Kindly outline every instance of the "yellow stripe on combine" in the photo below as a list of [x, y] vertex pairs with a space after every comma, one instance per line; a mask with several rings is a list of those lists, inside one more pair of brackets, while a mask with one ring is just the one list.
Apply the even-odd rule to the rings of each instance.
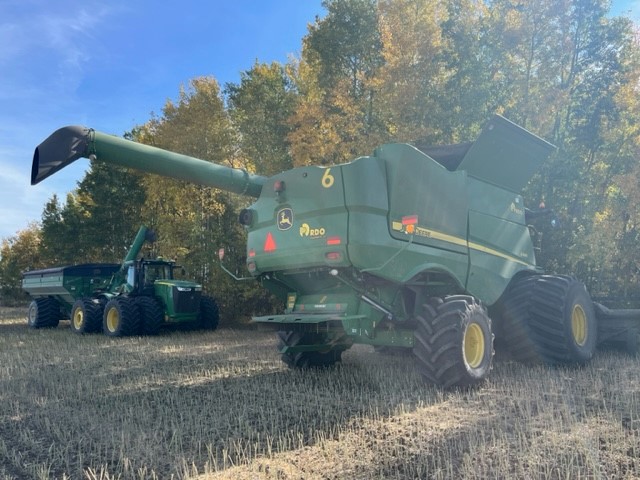
[[[469, 242], [465, 239], [422, 227], [416, 227], [414, 235], [421, 237], [434, 239], [460, 246], [467, 247], [474, 250], [491, 255], [526, 266], [530, 266], [533, 265], [518, 258], [496, 250], [474, 242]], [[398, 230], [396, 223], [399, 223], [394, 221], [393, 229]]]
[[503, 253], [485, 246], [471, 242], [469, 242], [469, 248], [485, 253], [502, 258], [506, 260], [510, 261], [527, 266], [532, 266], [531, 264], [520, 259]]

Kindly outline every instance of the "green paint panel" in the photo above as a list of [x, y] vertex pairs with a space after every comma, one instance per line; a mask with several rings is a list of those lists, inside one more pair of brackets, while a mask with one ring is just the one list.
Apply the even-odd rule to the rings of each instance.
[[450, 172], [423, 153], [408, 145], [397, 144], [383, 146], [376, 151], [376, 155], [385, 160], [387, 165], [389, 201], [389, 224], [391, 235], [395, 238], [407, 241], [411, 236], [413, 243], [444, 249], [463, 254], [467, 253], [466, 238], [468, 201], [466, 189], [466, 176], [464, 172]]
[[[248, 261], [255, 263], [257, 273], [279, 270], [291, 270], [316, 266], [342, 267], [349, 265], [347, 253], [348, 233], [348, 213], [345, 205], [341, 166], [328, 168], [308, 167], [296, 169], [274, 176], [266, 182], [260, 199], [250, 208], [255, 213], [248, 240]], [[284, 190], [279, 193], [274, 191], [275, 182], [283, 182]]]
[[542, 162], [553, 152], [554, 146], [501, 116], [495, 115], [485, 126], [480, 136], [472, 145], [457, 170], [466, 170], [469, 175], [489, 183], [514, 192], [520, 192], [537, 170]]

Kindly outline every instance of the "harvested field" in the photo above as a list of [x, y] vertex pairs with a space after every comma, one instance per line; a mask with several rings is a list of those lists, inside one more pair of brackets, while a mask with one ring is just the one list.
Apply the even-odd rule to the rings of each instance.
[[473, 391], [442, 392], [421, 382], [410, 356], [377, 354], [370, 347], [358, 346], [345, 353], [342, 365], [326, 370], [292, 371], [279, 361], [274, 335], [250, 330], [221, 329], [214, 332], [164, 332], [158, 337], [109, 338], [102, 335], [72, 335], [67, 322], [52, 330], [29, 330], [24, 319], [24, 309], [0, 309], [0, 478], [137, 479], [223, 479], [520, 478], [640, 478], [640, 361], [618, 352], [602, 352], [585, 368], [532, 367], [498, 359], [488, 382]]

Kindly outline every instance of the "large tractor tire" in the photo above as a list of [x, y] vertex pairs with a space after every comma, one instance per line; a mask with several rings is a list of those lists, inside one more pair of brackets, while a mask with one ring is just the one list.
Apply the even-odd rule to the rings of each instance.
[[58, 326], [60, 318], [60, 309], [58, 304], [54, 299], [46, 297], [48, 298], [40, 298], [36, 299], [30, 303], [28, 311], [27, 320], [29, 327], [36, 329], [43, 328], [53, 328]]
[[423, 306], [422, 313], [416, 316], [417, 326], [415, 332], [414, 354], [419, 372], [428, 382], [448, 388], [453, 387], [467, 387], [475, 385], [486, 379], [492, 367], [493, 352], [493, 334], [491, 328], [491, 321], [481, 303], [471, 296], [456, 295], [439, 299]]
[[141, 296], [135, 299], [140, 314], [141, 322], [141, 333], [145, 335], [156, 335], [159, 333], [164, 321], [164, 309], [160, 301], [153, 297]]
[[566, 276], [543, 275], [538, 277], [532, 295], [528, 321], [532, 338], [538, 348], [539, 354], [544, 361], [551, 364], [584, 363], [590, 360], [594, 355], [597, 344], [597, 322], [592, 301], [584, 285], [574, 278]]
[[527, 364], [533, 364], [542, 362], [538, 344], [532, 334], [530, 328], [531, 323], [530, 314], [535, 285], [540, 276], [534, 275], [532, 276], [522, 277], [514, 281], [507, 292], [501, 306], [500, 317], [501, 317], [500, 340], [514, 360]]
[[[341, 345], [326, 349], [286, 353], [281, 354], [282, 361], [290, 368], [297, 368], [301, 369], [319, 367], [330, 367], [341, 361], [341, 355], [347, 346]], [[297, 332], [293, 331], [279, 331], [277, 334], [279, 341], [278, 349], [281, 351], [284, 347], [294, 347], [302, 345], [326, 345], [327, 341], [327, 335], [323, 334]]]
[[198, 324], [200, 328], [207, 330], [214, 330], [218, 327], [219, 319], [219, 311], [218, 306], [214, 298], [207, 296], [201, 296], [200, 311], [198, 317]]
[[98, 302], [88, 298], [83, 298], [75, 301], [71, 310], [71, 328], [74, 332], [79, 334], [100, 332], [102, 324], [102, 307]]
[[140, 329], [140, 314], [133, 298], [125, 297], [117, 297], [108, 301], [105, 307], [103, 317], [103, 331], [106, 335], [114, 337], [135, 335], [139, 333]]

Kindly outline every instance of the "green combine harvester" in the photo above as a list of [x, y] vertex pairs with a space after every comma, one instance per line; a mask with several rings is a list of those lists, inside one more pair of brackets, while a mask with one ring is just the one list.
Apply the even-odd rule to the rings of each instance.
[[69, 318], [72, 330], [78, 333], [90, 333], [102, 331], [108, 336], [124, 336], [140, 334], [153, 335], [158, 333], [162, 326], [170, 324], [189, 324], [212, 330], [218, 326], [218, 308], [214, 298], [202, 295], [202, 286], [194, 282], [174, 279], [175, 262], [161, 259], [137, 258], [145, 242], [155, 242], [155, 233], [142, 225], [121, 265], [115, 264], [85, 264], [25, 272], [21, 287], [33, 298], [28, 311], [28, 324], [33, 328], [57, 327], [61, 319]]
[[253, 322], [276, 331], [282, 360], [291, 367], [329, 366], [341, 360], [342, 353], [356, 343], [411, 350], [419, 371], [427, 381], [446, 387], [475, 385], [485, 379], [491, 370], [496, 335], [521, 362], [582, 363], [589, 361], [600, 343], [618, 341], [634, 352], [637, 348], [639, 311], [613, 311], [592, 302], [583, 284], [570, 276], [545, 274], [537, 265], [529, 226], [533, 217], [547, 212], [526, 209], [520, 191], [555, 147], [499, 115], [490, 120], [476, 141], [460, 145], [418, 148], [405, 144], [384, 144], [372, 154], [341, 165], [299, 167], [268, 178], [107, 135], [88, 128], [73, 126], [57, 130], [34, 150], [31, 184], [35, 184], [82, 156], [88, 158], [218, 188], [257, 199], [238, 215], [247, 232], [247, 269], [252, 277], [283, 301], [283, 314], [253, 318]]

